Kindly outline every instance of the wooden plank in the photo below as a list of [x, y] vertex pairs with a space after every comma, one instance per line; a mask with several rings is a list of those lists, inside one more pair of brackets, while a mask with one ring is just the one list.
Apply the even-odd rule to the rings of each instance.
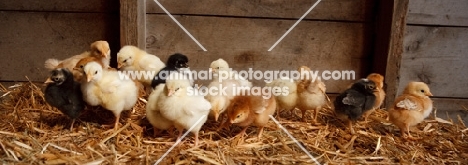
[[[171, 14], [215, 15], [230, 16], [255, 17], [286, 18], [299, 19], [317, 0], [296, 0], [292, 1], [286, 0], [267, 1], [257, 0], [238, 0], [234, 1], [230, 0], [187, 0], [183, 1], [163, 0], [158, 0]], [[374, 6], [375, 0], [323, 0], [307, 15], [306, 19], [340, 20], [351, 21], [365, 21], [369, 22], [373, 20]], [[152, 0], [147, 0], [147, 13], [161, 13], [165, 14], [163, 10]]]
[[408, 7], [408, 0], [394, 0], [392, 1], [379, 1], [378, 8], [379, 10], [376, 23], [375, 22], [377, 36], [376, 37], [373, 61], [372, 69], [370, 72], [382, 73], [385, 77], [386, 91], [387, 97], [384, 106], [392, 105], [397, 93], [399, 81], [399, 74], [401, 59], [403, 52], [403, 39], [405, 30], [407, 9]]
[[[195, 70], [208, 69], [211, 62], [219, 58], [223, 58], [236, 70], [252, 68], [256, 70], [295, 70], [302, 65], [306, 65], [315, 70], [323, 71], [328, 70], [354, 70], [356, 79], [363, 76], [361, 69], [367, 67], [369, 58], [369, 42], [369, 31], [365, 30], [368, 25], [361, 23], [343, 23], [335, 22], [303, 21], [282, 40], [271, 52], [267, 51], [287, 30], [295, 21], [291, 20], [257, 19], [186, 16], [176, 16], [176, 19], [209, 51], [205, 52], [167, 16], [147, 14], [147, 51], [158, 56], [165, 62], [169, 55], [178, 52], [189, 55], [191, 68]], [[354, 80], [327, 80], [326, 84], [330, 92], [338, 93], [349, 85]], [[263, 85], [262, 81], [255, 81], [257, 85]]]
[[32, 81], [43, 81], [48, 75], [43, 66], [46, 59], [51, 58], [57, 58], [62, 59], [82, 52], [89, 49], [89, 45], [96, 40], [108, 40], [114, 55], [119, 46], [119, 41], [118, 16], [112, 14], [96, 13], [73, 13], [21, 12], [0, 12], [0, 23], [2, 26], [0, 33], [0, 49], [2, 50], [0, 64], [0, 80], [7, 81], [26, 81], [24, 76], [28, 76]]
[[6, 0], [4, 1], [0, 1], [0, 10], [31, 11], [51, 11], [74, 12], [107, 12], [118, 13], [119, 7], [118, 3], [113, 0], [49, 0], [45, 1], [29, 0], [18, 0], [20, 1], [12, 0]]
[[452, 119], [453, 121], [458, 123], [458, 115], [464, 121], [467, 126], [468, 124], [468, 99], [463, 99], [443, 98], [432, 98], [434, 105], [435, 110], [437, 110], [436, 114], [438, 118], [439, 117], [447, 120]]
[[121, 46], [128, 45], [134, 45], [142, 49], [145, 49], [146, 22], [145, 5], [145, 0], [120, 0], [120, 41]]
[[406, 84], [410, 81], [422, 81], [428, 83], [434, 96], [449, 97], [455, 97], [468, 98], [468, 90], [461, 90], [468, 86], [468, 78], [465, 73], [468, 73], [468, 62], [466, 58], [465, 52], [468, 52], [468, 48], [465, 40], [468, 38], [468, 28], [435, 27], [413, 26], [408, 26], [404, 42], [404, 53], [402, 61], [400, 74], [401, 78], [401, 82], [399, 87], [399, 91], [403, 90]]
[[418, 24], [437, 25], [460, 26], [468, 26], [468, 1], [464, 0], [449, 0], [439, 1], [435, 0], [431, 1], [423, 0], [411, 0], [409, 4], [408, 21], [406, 21], [410, 24]]

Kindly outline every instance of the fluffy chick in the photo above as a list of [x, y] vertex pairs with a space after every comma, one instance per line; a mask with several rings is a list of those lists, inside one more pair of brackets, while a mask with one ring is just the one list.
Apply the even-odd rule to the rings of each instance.
[[73, 80], [73, 75], [68, 69], [64, 68], [58, 68], [51, 71], [51, 75], [45, 83], [48, 84], [45, 90], [44, 95], [46, 102], [50, 105], [59, 109], [62, 113], [66, 115], [72, 119], [72, 124], [71, 122], [70, 130], [71, 130], [76, 119], [84, 109], [85, 105], [79, 83]]
[[280, 77], [282, 78], [274, 80], [270, 83], [266, 84], [267, 87], [276, 88], [274, 87], [281, 89], [281, 91], [287, 91], [287, 93], [274, 96], [276, 100], [277, 106], [277, 113], [278, 113], [283, 110], [293, 111], [295, 109], [298, 100], [297, 85], [295, 81], [289, 78], [285, 77]]
[[429, 89], [428, 85], [422, 82], [410, 82], [406, 87], [402, 94], [398, 97], [397, 97], [393, 106], [388, 112], [390, 121], [400, 129], [401, 135], [410, 139], [413, 139], [409, 131], [409, 127], [416, 125], [421, 122], [427, 117], [429, 116], [432, 111], [433, 107], [433, 103], [429, 96], [433, 96]]
[[305, 66], [301, 66], [298, 70], [301, 74], [301, 80], [298, 80], [297, 85], [297, 91], [298, 95], [297, 108], [301, 110], [302, 114], [302, 121], [305, 121], [305, 112], [308, 110], [314, 110], [313, 122], [317, 122], [318, 113], [323, 107], [327, 105], [328, 101], [326, 94], [326, 87], [324, 83], [320, 79], [316, 79], [315, 82], [311, 77], [310, 73], [311, 69]]
[[107, 41], [94, 41], [90, 46], [90, 51], [87, 51], [82, 53], [78, 55], [73, 56], [64, 60], [53, 59], [53, 58], [46, 60], [44, 65], [46, 69], [52, 70], [56, 68], [66, 68], [72, 71], [75, 66], [76, 66], [77, 62], [83, 58], [91, 56], [101, 59], [102, 63], [103, 63], [105, 68], [109, 67], [110, 57], [110, 49], [109, 45]]
[[260, 139], [262, 136], [263, 130], [265, 126], [269, 120], [269, 116], [274, 114], [276, 109], [276, 102], [274, 97], [269, 97], [264, 98], [264, 96], [257, 96], [251, 95], [247, 96], [245, 95], [241, 95], [235, 97], [227, 109], [228, 120], [225, 122], [221, 128], [231, 124], [235, 124], [245, 128], [238, 134], [243, 137], [248, 126], [253, 125], [259, 127], [258, 138]]
[[116, 120], [113, 128], [117, 130], [121, 112], [124, 110], [129, 110], [133, 108], [137, 101], [138, 97], [138, 88], [133, 80], [127, 79], [121, 79], [117, 71], [109, 70], [104, 70], [101, 65], [96, 62], [90, 62], [84, 66], [84, 71], [86, 75], [87, 83], [82, 83], [81, 87], [84, 95], [84, 100], [89, 104], [93, 106], [101, 105], [104, 108], [113, 112], [116, 117]]
[[371, 81], [373, 81], [376, 85], [376, 89], [374, 93], [375, 97], [376, 95], [376, 100], [373, 108], [370, 110], [363, 113], [364, 120], [367, 121], [368, 118], [370, 114], [371, 114], [377, 109], [381, 107], [385, 98], [386, 94], [383, 87], [384, 85], [384, 77], [381, 75], [377, 73], [372, 73], [367, 76], [367, 78]]
[[[239, 82], [241, 87], [252, 87], [252, 83], [243, 77], [236, 73], [231, 71], [231, 68], [229, 68], [229, 64], [223, 59], [220, 58], [220, 59], [214, 61], [210, 64], [210, 68], [213, 74], [213, 79], [215, 80], [222, 81], [226, 79], [235, 80]], [[222, 75], [224, 76], [219, 76]]]
[[190, 81], [186, 75], [182, 73], [176, 72], [171, 73], [166, 82], [164, 90], [164, 94], [160, 95], [158, 102], [158, 107], [162, 116], [167, 119], [173, 122], [175, 127], [179, 132], [178, 138], [179, 140], [184, 129], [192, 129], [191, 131], [195, 136], [195, 146], [198, 146], [198, 133], [201, 128], [206, 121], [209, 112], [211, 108], [210, 103], [201, 95], [197, 95], [198, 89], [192, 87]]
[[159, 84], [155, 89], [149, 96], [148, 98], [148, 102], [146, 106], [146, 117], [150, 123], [154, 128], [153, 129], [153, 135], [157, 137], [158, 131], [159, 130], [166, 130], [174, 126], [174, 123], [171, 121], [162, 116], [162, 115], [158, 106], [158, 104], [159, 96], [162, 95], [165, 87], [165, 84]]
[[352, 126], [352, 122], [356, 121], [363, 113], [373, 108], [375, 104], [376, 98], [374, 94], [376, 90], [376, 86], [374, 82], [367, 79], [361, 79], [353, 84], [350, 88], [346, 90], [337, 97], [334, 103], [335, 113], [340, 120], [346, 121], [349, 128], [352, 134], [356, 134]]
[[151, 85], [152, 79], [161, 69], [165, 67], [165, 64], [161, 61], [159, 57], [155, 56], [156, 55], [149, 54], [145, 51], [140, 49], [137, 47], [131, 45], [123, 46], [117, 54], [117, 58], [118, 68], [123, 70], [130, 71], [148, 71], [148, 73], [152, 73], [149, 79], [145, 78], [138, 80], [145, 86], [150, 87]]
[[220, 115], [223, 114], [233, 98], [237, 95], [239, 94], [238, 87], [240, 87], [240, 83], [238, 81], [232, 80], [225, 80], [221, 82], [217, 81], [218, 80], [213, 80], [208, 86], [208, 90], [214, 91], [209, 93], [204, 97], [211, 103], [212, 107], [210, 112], [210, 116], [214, 117], [216, 122], [217, 121], [218, 121]]
[[[166, 82], [166, 78], [173, 72], [178, 72], [187, 71], [189, 67], [188, 62], [188, 57], [184, 55], [179, 53], [175, 53], [169, 57], [166, 63], [166, 66], [158, 72], [152, 80], [151, 85], [152, 88], [154, 88], [160, 84], [164, 83]], [[193, 85], [193, 82], [190, 83]]]
[[90, 56], [83, 58], [77, 62], [76, 66], [73, 68], [74, 74], [74, 79], [79, 82], [82, 83], [86, 82], [87, 81], [86, 78], [84, 71], [84, 66], [89, 63], [95, 61], [93, 62], [97, 62], [101, 67], [104, 67], [104, 65], [101, 59], [98, 58], [93, 56]]

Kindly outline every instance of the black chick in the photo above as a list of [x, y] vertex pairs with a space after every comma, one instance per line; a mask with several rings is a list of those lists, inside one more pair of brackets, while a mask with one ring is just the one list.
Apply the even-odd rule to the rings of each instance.
[[348, 126], [352, 134], [355, 134], [354, 130], [352, 126], [352, 122], [356, 121], [365, 112], [372, 109], [376, 101], [376, 97], [373, 92], [376, 90], [376, 85], [374, 82], [367, 79], [361, 79], [355, 83], [348, 89], [346, 90], [337, 97], [334, 103], [335, 108], [335, 112], [338, 118], [344, 121], [347, 121]]
[[180, 68], [187, 68], [189, 67], [188, 63], [188, 59], [187, 56], [184, 55], [179, 53], [174, 53], [176, 54], [170, 55], [168, 59], [165, 67], [159, 71], [153, 79], [151, 85], [153, 89], [158, 85], [166, 82], [166, 78], [173, 72], [175, 71], [179, 71]]
[[70, 130], [72, 129], [74, 124], [75, 120], [85, 108], [85, 102], [83, 101], [83, 97], [82, 92], [80, 88], [80, 84], [73, 79], [73, 75], [68, 69], [64, 68], [58, 68], [51, 71], [51, 75], [45, 83], [48, 84], [45, 90], [45, 99], [48, 104], [59, 109], [63, 113], [72, 119]]

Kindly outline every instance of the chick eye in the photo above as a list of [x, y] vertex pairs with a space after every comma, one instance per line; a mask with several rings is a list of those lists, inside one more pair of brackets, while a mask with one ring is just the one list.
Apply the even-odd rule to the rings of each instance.
[[80, 68], [83, 68], [84, 66], [85, 65], [80, 65]]
[[181, 88], [178, 88], [174, 91], [177, 91]]
[[99, 72], [97, 71], [96, 70], [94, 74], [97, 74]]
[[220, 67], [216, 67], [216, 69], [220, 69]]
[[127, 61], [127, 59], [122, 62], [124, 63], [128, 62]]
[[425, 93], [425, 90], [421, 90], [422, 93]]
[[236, 118], [240, 118], [241, 116], [242, 115], [237, 115]]

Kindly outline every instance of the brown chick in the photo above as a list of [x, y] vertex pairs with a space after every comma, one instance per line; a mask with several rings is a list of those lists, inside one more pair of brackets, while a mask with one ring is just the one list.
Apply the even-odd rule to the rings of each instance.
[[74, 77], [75, 80], [81, 83], [82, 82], [86, 81], [84, 70], [83, 71], [84, 66], [90, 62], [96, 62], [103, 67], [104, 65], [102, 62], [102, 60], [96, 57], [92, 56], [88, 56], [88, 57], [83, 58], [78, 61], [76, 65], [73, 69], [73, 73]]
[[[301, 74], [301, 79], [297, 83], [297, 91], [298, 95], [297, 108], [301, 110], [302, 114], [302, 121], [305, 122], [305, 114], [307, 110], [314, 110], [313, 122], [316, 122], [319, 111], [325, 106], [326, 106], [328, 102], [327, 97], [325, 92], [326, 90], [325, 84], [319, 79], [313, 81], [311, 75], [310, 77], [310, 68], [305, 66], [301, 66], [298, 70]], [[303, 74], [309, 74], [308, 76]]]
[[248, 126], [253, 125], [259, 127], [258, 138], [260, 139], [262, 136], [263, 130], [269, 119], [269, 116], [274, 114], [276, 109], [276, 103], [275, 98], [271, 96], [267, 99], [263, 98], [263, 96], [236, 96], [231, 102], [227, 109], [228, 120], [225, 121], [221, 127], [222, 128], [231, 124], [235, 124], [245, 128], [237, 135], [243, 136]]
[[402, 94], [396, 99], [394, 104], [392, 108], [388, 110], [390, 120], [393, 124], [399, 128], [403, 137], [407, 137], [409, 139], [415, 139], [410, 135], [409, 128], [410, 126], [414, 126], [423, 121], [427, 117], [429, 116], [432, 111], [433, 107], [433, 103], [429, 96], [433, 96], [429, 88], [426, 83], [420, 82], [410, 82], [406, 87]]
[[60, 60], [52, 58], [47, 60], [46, 60], [44, 65], [46, 69], [52, 70], [58, 68], [67, 68], [72, 71], [75, 66], [76, 66], [77, 62], [86, 57], [92, 56], [97, 58], [101, 60], [105, 67], [106, 68], [108, 68], [110, 60], [110, 49], [109, 44], [105, 41], [95, 41], [97, 42], [93, 42], [90, 46], [90, 51], [87, 51], [82, 53], [78, 55], [73, 56], [64, 60]]
[[370, 110], [363, 113], [364, 120], [367, 121], [368, 118], [370, 114], [371, 114], [377, 109], [381, 107], [385, 98], [386, 94], [383, 88], [384, 82], [384, 77], [381, 75], [377, 73], [372, 73], [368, 75], [367, 78], [368, 79], [372, 81], [376, 84], [376, 89], [374, 93], [374, 94], [376, 97], [375, 103], [373, 109]]

